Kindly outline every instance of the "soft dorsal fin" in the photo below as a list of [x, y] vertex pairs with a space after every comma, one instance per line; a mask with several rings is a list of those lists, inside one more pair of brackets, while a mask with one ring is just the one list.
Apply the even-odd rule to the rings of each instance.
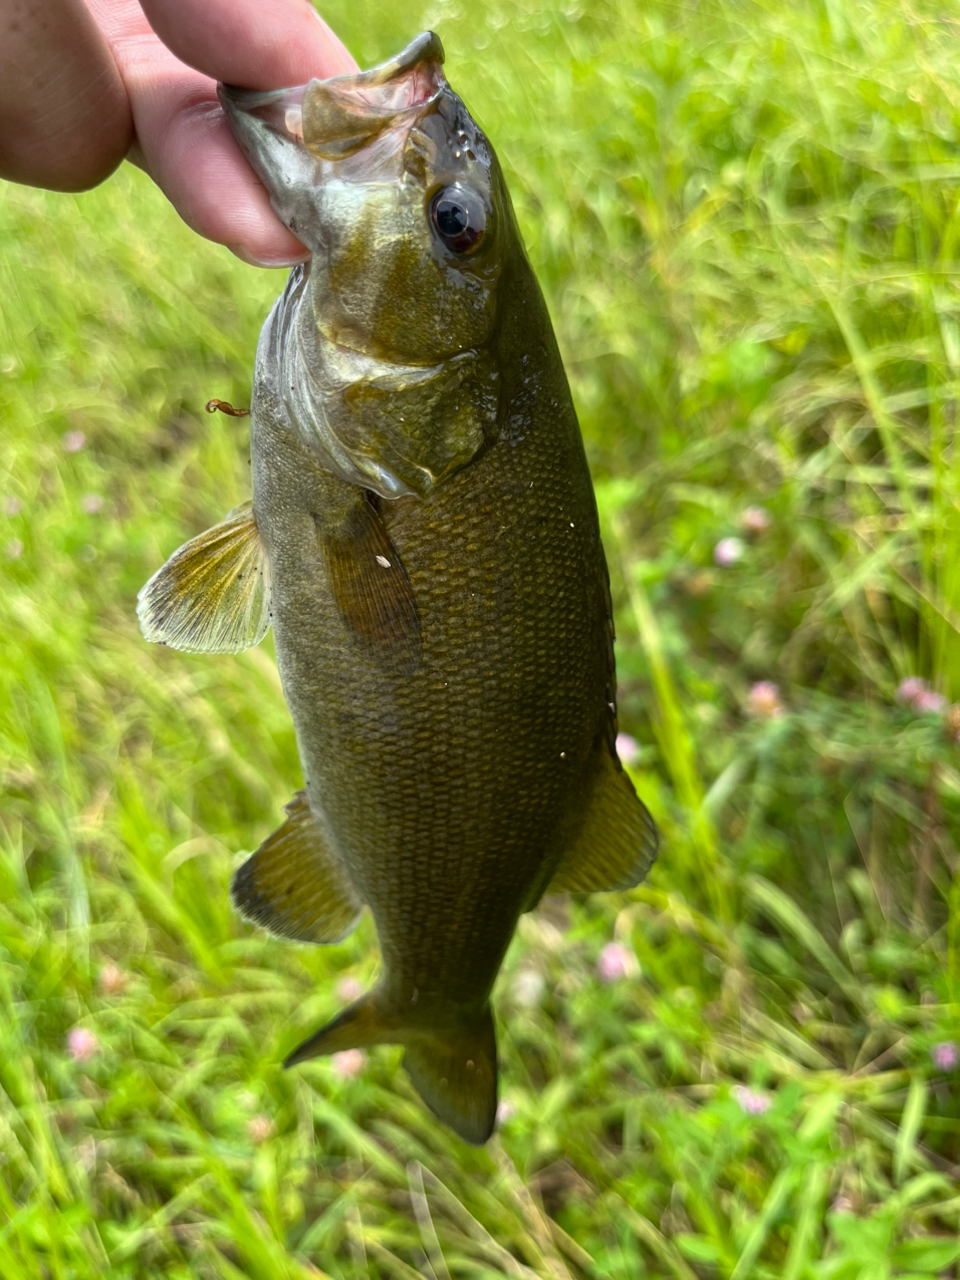
[[137, 610], [143, 636], [149, 641], [165, 644], [180, 651], [214, 653], [238, 652], [260, 643], [268, 629], [270, 598], [268, 565], [251, 505], [249, 501], [234, 509], [225, 520], [182, 546], [145, 585], [139, 594]]
[[352, 635], [359, 645], [382, 666], [408, 674], [418, 666], [422, 652], [419, 614], [407, 573], [378, 512], [373, 495], [362, 493], [352, 505], [343, 523], [334, 532], [318, 531], [328, 567], [333, 595]]
[[588, 773], [587, 792], [579, 820], [546, 892], [551, 893], [570, 892], [576, 894], [630, 888], [642, 881], [657, 856], [658, 832], [651, 815], [637, 796], [631, 781], [601, 734], [595, 743]]
[[311, 809], [305, 793], [300, 790], [286, 807], [287, 819], [234, 874], [231, 884], [231, 899], [241, 916], [280, 936], [317, 944], [336, 943], [349, 934], [359, 919], [363, 907], [336, 856], [330, 850], [324, 830]]

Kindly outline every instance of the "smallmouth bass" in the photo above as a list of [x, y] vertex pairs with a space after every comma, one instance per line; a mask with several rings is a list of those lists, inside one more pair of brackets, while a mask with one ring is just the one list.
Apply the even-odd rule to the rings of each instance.
[[527, 260], [496, 154], [443, 76], [440, 39], [425, 32], [395, 58], [371, 70], [265, 94], [220, 85], [221, 100], [236, 137], [285, 223], [313, 253], [294, 271], [265, 325], [258, 348], [251, 418], [252, 501], [176, 552], [141, 591], [138, 611], [146, 638], [189, 651], [235, 652], [259, 642], [272, 624], [283, 688], [295, 725], [305, 782], [283, 824], [234, 875], [231, 894], [241, 915], [284, 937], [317, 944], [341, 941], [368, 906], [376, 926], [383, 968], [375, 987], [291, 1053], [287, 1065], [347, 1048], [399, 1042], [412, 1083], [434, 1113], [470, 1143], [484, 1143], [496, 1123], [498, 1058], [489, 995], [519, 917], [548, 892], [622, 889], [639, 883], [656, 856], [657, 830], [618, 761], [611, 603], [593, 493], [574, 409], [546, 308]]

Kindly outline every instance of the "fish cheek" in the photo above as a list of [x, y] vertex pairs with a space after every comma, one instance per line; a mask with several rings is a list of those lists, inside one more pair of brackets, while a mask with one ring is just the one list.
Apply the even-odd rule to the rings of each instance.
[[410, 213], [399, 201], [399, 192], [394, 184], [336, 184], [326, 193], [321, 216], [324, 230], [322, 258], [314, 266], [325, 278], [313, 295], [320, 328], [335, 342], [371, 354], [370, 339], [381, 311], [390, 306], [389, 279], [391, 262], [409, 233]]
[[333, 341], [385, 361], [429, 365], [457, 353], [486, 345], [494, 323], [499, 263], [495, 245], [480, 258], [463, 267], [440, 252], [429, 229], [420, 189], [378, 192], [361, 205], [344, 209], [332, 223], [326, 249], [327, 288], [316, 292], [320, 329]]
[[370, 354], [369, 348], [372, 320], [381, 308], [382, 279], [376, 237], [371, 235], [364, 223], [347, 227], [334, 221], [326, 239], [324, 263], [318, 264], [327, 276], [321, 287], [313, 287], [314, 312], [320, 331], [337, 344]]
[[496, 268], [489, 263], [479, 276], [446, 261], [435, 252], [425, 227], [423, 236], [415, 239], [409, 235], [391, 254], [382, 294], [384, 304], [376, 316], [372, 336], [378, 349], [385, 352], [408, 352], [411, 360], [430, 362], [470, 349], [476, 349], [487, 344], [493, 327], [496, 304]]

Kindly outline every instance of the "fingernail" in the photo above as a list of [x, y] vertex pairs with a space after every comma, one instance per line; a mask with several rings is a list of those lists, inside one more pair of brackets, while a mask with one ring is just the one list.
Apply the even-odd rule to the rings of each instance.
[[282, 255], [275, 257], [263, 256], [259, 257], [253, 254], [243, 245], [233, 244], [227, 246], [232, 253], [248, 265], [269, 269], [282, 269], [289, 268], [309, 260], [311, 255], [307, 249], [303, 249], [299, 255]]

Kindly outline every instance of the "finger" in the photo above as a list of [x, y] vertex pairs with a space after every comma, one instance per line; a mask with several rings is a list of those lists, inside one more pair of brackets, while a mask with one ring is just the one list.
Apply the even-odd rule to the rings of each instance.
[[356, 62], [307, 0], [274, 0], [269, 5], [260, 0], [205, 0], [201, 6], [194, 0], [140, 0], [151, 26], [179, 59], [217, 80], [251, 89], [271, 89], [304, 83], [314, 77], [322, 78], [356, 70]]
[[88, 0], [109, 42], [131, 101], [137, 140], [130, 157], [148, 172], [184, 219], [199, 234], [227, 246], [245, 260], [266, 266], [287, 266], [308, 256], [300, 242], [280, 223], [270, 207], [267, 195], [234, 142], [216, 97], [215, 82], [183, 64], [156, 37], [135, 0]]
[[132, 140], [132, 121], [123, 84], [103, 36], [80, 0], [0, 0], [0, 158], [0, 176], [16, 181], [61, 190], [84, 190], [102, 180], [120, 163]]
[[286, 229], [273, 212], [266, 191], [237, 147], [216, 97], [214, 81], [198, 82], [197, 74], [185, 68], [160, 75], [155, 65], [149, 76], [138, 88], [136, 75], [131, 76], [140, 162], [188, 224], [202, 236], [224, 245], [246, 261], [266, 267], [289, 266], [310, 256], [302, 244]]

